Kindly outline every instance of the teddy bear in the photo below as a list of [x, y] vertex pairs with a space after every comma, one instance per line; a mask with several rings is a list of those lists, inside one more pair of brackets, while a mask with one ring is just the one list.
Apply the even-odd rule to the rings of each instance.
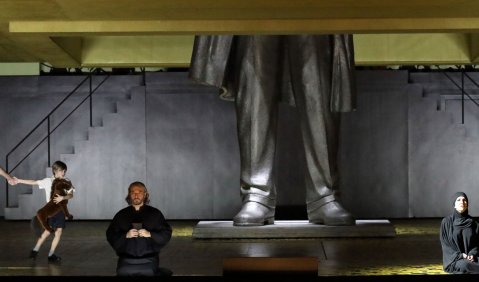
[[57, 204], [53, 201], [54, 195], [66, 196], [70, 191], [74, 189], [73, 185], [68, 179], [62, 178], [56, 178], [52, 184], [52, 188], [49, 202], [44, 206], [37, 211], [36, 217], [43, 228], [50, 232], [54, 231], [52, 227], [50, 227], [48, 223], [48, 219], [56, 214], [60, 211], [63, 211], [66, 219], [71, 220], [74, 218], [69, 212], [67, 206], [69, 200], [63, 200]]

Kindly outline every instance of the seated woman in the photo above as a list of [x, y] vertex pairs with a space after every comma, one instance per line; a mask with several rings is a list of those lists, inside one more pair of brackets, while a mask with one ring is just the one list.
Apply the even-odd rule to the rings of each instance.
[[479, 273], [478, 255], [479, 251], [478, 247], [479, 225], [468, 213], [468, 199], [466, 194], [462, 192], [456, 192], [453, 197], [453, 202], [454, 210], [452, 214], [443, 218], [441, 224], [440, 235], [443, 257], [443, 265], [444, 271], [455, 274], [464, 273]]

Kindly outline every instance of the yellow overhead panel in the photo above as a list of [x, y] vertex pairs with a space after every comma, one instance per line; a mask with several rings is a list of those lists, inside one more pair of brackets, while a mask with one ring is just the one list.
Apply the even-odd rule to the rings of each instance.
[[387, 65], [416, 64], [466, 64], [471, 63], [469, 40], [469, 34], [451, 34], [447, 33], [443, 34], [434, 33], [432, 34], [397, 34], [379, 35], [375, 34], [361, 35], [354, 35], [354, 39], [356, 60], [356, 65]]
[[102, 36], [100, 37], [87, 37], [83, 39], [82, 66], [88, 67], [91, 66], [115, 67], [128, 66], [135, 67], [146, 66], [169, 67], [185, 67], [189, 66], [194, 38], [193, 36]]
[[30, 75], [39, 75], [40, 73], [40, 67], [39, 63], [0, 63], [0, 76], [9, 76]]
[[[383, 35], [367, 34], [354, 35], [356, 65], [387, 65], [410, 64], [466, 64], [471, 63], [470, 48], [469, 44], [470, 40], [468, 34], [433, 34], [393, 34]], [[130, 66], [185, 67], [189, 65], [194, 37], [189, 36], [105, 36], [84, 38], [82, 60], [82, 66]]]
[[[382, 35], [368, 34], [354, 35], [356, 65], [386, 65], [409, 64], [467, 64], [473, 62], [470, 54], [469, 35], [465, 34], [394, 34]], [[83, 39], [83, 46], [81, 58], [82, 66], [88, 67], [101, 66], [107, 67], [124, 66], [136, 67], [141, 66], [174, 67], [185, 67], [189, 65], [194, 37], [190, 36], [100, 36], [98, 37], [87, 37]]]

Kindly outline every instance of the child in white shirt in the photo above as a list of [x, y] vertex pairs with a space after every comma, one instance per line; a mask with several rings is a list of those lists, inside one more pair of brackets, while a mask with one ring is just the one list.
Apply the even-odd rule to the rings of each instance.
[[[64, 178], [67, 170], [67, 167], [65, 163], [61, 161], [55, 161], [52, 166], [53, 177], [46, 178], [39, 180], [27, 180], [14, 177], [14, 182], [31, 185], [38, 185], [39, 189], [44, 189], [46, 202], [49, 202], [53, 180], [56, 178]], [[55, 231], [54, 240], [53, 238], [48, 257], [48, 262], [60, 262], [61, 258], [55, 254], [55, 250], [59, 243], [61, 238], [63, 228], [65, 228], [65, 215], [62, 210], [54, 216], [48, 219], [48, 223]], [[34, 248], [30, 252], [29, 258], [35, 259], [41, 246], [51, 233], [45, 229], [38, 239]], [[70, 193], [65, 196], [57, 195], [52, 199], [56, 203], [73, 198], [74, 189]]]

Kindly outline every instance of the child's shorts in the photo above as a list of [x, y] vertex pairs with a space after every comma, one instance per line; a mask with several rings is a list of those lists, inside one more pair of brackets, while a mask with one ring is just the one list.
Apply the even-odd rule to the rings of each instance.
[[63, 211], [61, 211], [49, 218], [48, 219], [48, 223], [53, 229], [60, 228], [65, 228], [66, 224], [65, 223], [65, 215]]

